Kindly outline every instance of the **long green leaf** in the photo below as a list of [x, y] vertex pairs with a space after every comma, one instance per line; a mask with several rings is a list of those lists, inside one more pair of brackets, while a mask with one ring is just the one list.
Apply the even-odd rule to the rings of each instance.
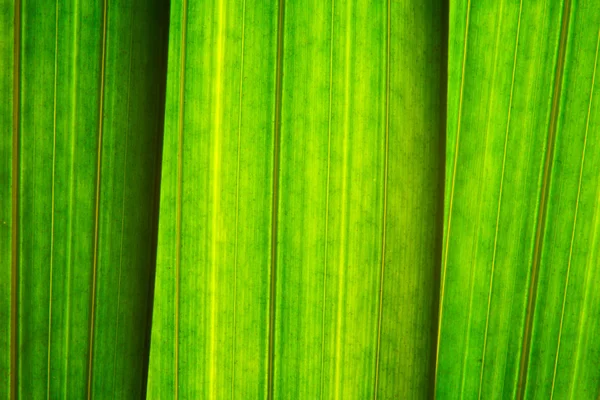
[[100, 2], [18, 0], [1, 2], [3, 39], [2, 74], [3, 95], [9, 98], [1, 103], [2, 177], [2, 332], [11, 332], [10, 343], [2, 342], [1, 393], [24, 399], [75, 397], [80, 398], [137, 398], [143, 394], [147, 361], [148, 304], [153, 270], [157, 181], [160, 142], [164, 65], [165, 11], [159, 2], [130, 2], [114, 0]]
[[425, 398], [432, 392], [437, 281], [436, 268], [441, 250], [444, 109], [445, 16], [442, 2], [304, 2], [293, 0], [275, 2], [220, 0], [197, 2], [181, 0], [172, 2], [157, 274], [148, 391], [150, 398]]
[[594, 363], [600, 347], [592, 338], [598, 334], [597, 317], [600, 310], [600, 300], [591, 287], [598, 272], [596, 256], [598, 191], [597, 169], [600, 153], [594, 143], [598, 130], [593, 127], [599, 108], [595, 98], [600, 12], [591, 1], [507, 2], [458, 1], [451, 4], [450, 25], [446, 210], [436, 391], [438, 398], [597, 398], [600, 382], [600, 371]]
[[269, 339], [273, 169], [275, 140], [274, 130], [278, 11], [276, 2], [214, 1], [188, 2], [172, 1], [159, 232], [159, 239], [148, 392], [150, 399], [205, 398], [265, 398], [267, 394]]

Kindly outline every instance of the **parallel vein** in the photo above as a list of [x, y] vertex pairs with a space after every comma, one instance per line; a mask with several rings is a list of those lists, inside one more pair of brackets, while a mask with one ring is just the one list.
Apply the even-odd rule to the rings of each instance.
[[378, 396], [379, 382], [380, 364], [381, 336], [383, 313], [384, 279], [385, 277], [385, 265], [387, 214], [388, 179], [389, 149], [389, 121], [390, 99], [390, 52], [391, 30], [391, 1], [387, 0], [387, 29], [386, 52], [386, 88], [385, 135], [384, 177], [383, 200], [382, 233], [381, 262], [380, 269], [378, 323], [376, 353], [376, 364], [374, 394], [374, 400], [377, 400]]
[[480, 371], [480, 375], [478, 399], [481, 399], [483, 376], [485, 365], [485, 358], [487, 346], [491, 301], [493, 290], [493, 283], [495, 272], [495, 266], [497, 251], [497, 246], [499, 227], [500, 212], [501, 208], [504, 183], [507, 149], [510, 127], [516, 68], [520, 32], [522, 8], [522, 0], [521, 0], [519, 10], [516, 35], [515, 52], [514, 50], [512, 73], [510, 92], [506, 130], [503, 151], [500, 186], [498, 202], [496, 214], [494, 241], [492, 256], [492, 262], [489, 285], [484, 336], [484, 343], [482, 353], [482, 359]]
[[535, 245], [533, 253], [533, 260], [531, 270], [531, 277], [522, 346], [517, 391], [517, 399], [523, 399], [525, 395], [529, 355], [531, 344], [531, 340], [539, 274], [539, 265], [541, 261], [542, 243], [544, 235], [547, 212], [547, 201], [550, 189], [551, 174], [554, 155], [554, 149], [561, 93], [570, 15], [570, 0], [565, 0], [563, 12], [557, 63], [555, 74], [555, 81], [552, 98], [552, 104], [547, 141], [547, 147], [543, 172], [538, 217], [535, 238]]

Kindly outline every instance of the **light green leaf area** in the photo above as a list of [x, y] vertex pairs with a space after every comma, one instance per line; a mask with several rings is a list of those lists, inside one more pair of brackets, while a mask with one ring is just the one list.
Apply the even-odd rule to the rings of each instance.
[[600, 150], [594, 145], [598, 113], [596, 70], [600, 21], [600, 10], [589, 0], [561, 2], [465, 1], [451, 3], [450, 18], [447, 161], [444, 248], [442, 254], [441, 310], [436, 381], [436, 398], [536, 398], [597, 398], [600, 385], [600, 371], [597, 366], [600, 345], [591, 338], [598, 334], [600, 299], [592, 288], [598, 278], [596, 213], [600, 184], [597, 178]]
[[281, 141], [281, 155], [274, 398], [386, 399], [427, 397], [431, 388], [436, 294], [435, 266], [440, 254], [436, 244], [441, 240], [442, 141], [443, 117], [440, 112], [444, 81], [442, 59], [443, 40], [442, 2], [316, 2], [286, 1]]
[[158, 4], [116, 1], [94, 2], [2, 1], [2, 80], [1, 129], [1, 213], [1, 338], [2, 375], [0, 379], [1, 394], [24, 399], [55, 398], [133, 398], [143, 396], [148, 349], [149, 299], [154, 258], [156, 196], [161, 124], [161, 77], [164, 73], [164, 12]]
[[149, 398], [297, 398], [302, 399], [425, 398], [432, 390], [437, 281], [436, 264], [440, 258], [443, 175], [443, 95], [445, 87], [443, 8], [441, 2], [302, 2], [295, 0], [280, 2], [218, 0], [205, 2], [179, 1], [172, 2], [156, 286], [148, 390]]

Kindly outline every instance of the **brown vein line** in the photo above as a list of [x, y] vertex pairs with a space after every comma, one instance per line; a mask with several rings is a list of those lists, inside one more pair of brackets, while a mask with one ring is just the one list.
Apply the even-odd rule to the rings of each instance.
[[471, 0], [468, 0], [467, 5], [465, 26], [461, 75], [458, 116], [455, 148], [450, 193], [448, 217], [446, 237], [445, 236], [444, 253], [442, 263], [442, 271], [440, 297], [439, 310], [439, 316], [437, 338], [436, 355], [434, 381], [434, 387], [437, 387], [437, 382], [439, 363], [439, 355], [441, 339], [441, 334], [443, 315], [443, 309], [445, 289], [445, 280], [448, 255], [448, 251], [451, 229], [453, 203], [456, 175], [458, 157], [459, 153], [460, 133], [462, 112], [464, 84], [465, 70], [467, 55], [468, 35], [470, 18]]
[[520, 34], [520, 29], [522, 9], [522, 0], [520, 4], [517, 27], [515, 49], [513, 59], [513, 65], [511, 83], [509, 102], [507, 121], [503, 151], [501, 177], [497, 210], [492, 261], [489, 286], [485, 328], [484, 335], [484, 343], [482, 353], [482, 361], [480, 369], [480, 375], [478, 399], [481, 399], [483, 377], [483, 373], [485, 368], [485, 358], [487, 343], [491, 302], [493, 287], [493, 282], [495, 271], [495, 264], [497, 252], [497, 244], [500, 213], [502, 201], [504, 177], [505, 177], [505, 170], [507, 150], [507, 145], [509, 134], [514, 87], [516, 68], [518, 47]]
[[519, 376], [517, 390], [517, 398], [522, 400], [525, 396], [525, 388], [527, 381], [528, 364], [531, 342], [533, 319], [535, 311], [535, 301], [537, 296], [538, 276], [542, 250], [542, 242], [544, 234], [547, 210], [547, 200], [549, 193], [556, 132], [562, 86], [562, 81], [570, 14], [570, 0], [565, 0], [562, 19], [554, 88], [547, 141], [547, 148], [542, 179], [541, 194], [535, 239], [531, 275], [531, 279], [526, 312], [525, 325], [519, 370]]
[[121, 232], [119, 254], [118, 282], [116, 316], [115, 337], [113, 361], [113, 381], [112, 398], [118, 398], [115, 394], [116, 388], [117, 354], [118, 342], [119, 322], [122, 274], [123, 245], [124, 231], [125, 209], [126, 197], [125, 195], [127, 187], [126, 181], [127, 173], [128, 146], [131, 129], [130, 113], [131, 109], [131, 83], [133, 51], [134, 21], [135, 0], [133, 0], [131, 9], [130, 10], [131, 16], [129, 25], [130, 29], [129, 65], [128, 71], [127, 92], [127, 123], [128, 128], [125, 134], [125, 148], [123, 168], [123, 186], [122, 201], [121, 224]]
[[176, 246], [175, 287], [175, 369], [175, 400], [178, 400], [179, 388], [179, 339], [180, 317], [179, 313], [180, 303], [180, 282], [181, 248], [182, 202], [183, 158], [183, 140], [184, 106], [185, 74], [187, 35], [187, 26], [188, 0], [183, 0], [182, 27], [180, 67], [180, 72], [178, 130], [177, 176], [176, 219]]
[[239, 92], [240, 90], [239, 101], [238, 132], [237, 139], [237, 155], [236, 178], [236, 199], [235, 222], [234, 262], [233, 315], [232, 355], [231, 397], [234, 398], [235, 388], [234, 384], [235, 380], [236, 350], [236, 338], [237, 322], [236, 315], [237, 309], [236, 305], [237, 299], [237, 278], [238, 256], [238, 237], [239, 215], [239, 194], [240, 172], [241, 137], [242, 118], [243, 84], [244, 63], [245, 25], [246, 0], [242, 0], [242, 27], [241, 46], [240, 69]]
[[285, 0], [279, 0], [278, 7], [277, 55], [276, 83], [275, 92], [276, 98], [275, 111], [274, 140], [273, 171], [272, 215], [271, 238], [271, 263], [270, 270], [271, 276], [270, 285], [269, 316], [268, 383], [268, 400], [273, 400], [274, 360], [275, 325], [276, 299], [277, 269], [277, 244], [278, 222], [278, 202], [280, 143], [282, 94], [283, 60], [283, 50], [285, 6]]
[[55, 212], [55, 175], [56, 153], [56, 135], [57, 113], [57, 86], [58, 64], [58, 17], [59, 13], [58, 0], [55, 1], [55, 43], [54, 66], [54, 83], [53, 106], [53, 141], [52, 160], [51, 205], [51, 235], [50, 258], [49, 302], [48, 333], [47, 377], [47, 399], [50, 400], [51, 366], [51, 354], [52, 322], [53, 279], [54, 253]]
[[385, 274], [386, 229], [387, 225], [387, 206], [388, 184], [389, 146], [389, 120], [390, 98], [390, 51], [391, 29], [391, 5], [390, 0], [387, 0], [387, 32], [386, 55], [386, 89], [385, 99], [386, 103], [385, 118], [385, 144], [384, 167], [383, 209], [382, 221], [382, 237], [381, 260], [379, 290], [378, 330], [377, 337], [375, 378], [374, 395], [374, 399], [377, 400], [378, 396], [380, 366], [381, 336], [383, 313], [384, 280]]
[[328, 241], [328, 227], [329, 205], [330, 177], [331, 151], [331, 133], [332, 111], [333, 74], [333, 50], [335, 3], [335, 0], [331, 0], [331, 13], [330, 36], [330, 54], [329, 77], [329, 100], [328, 123], [328, 142], [327, 165], [326, 192], [326, 203], [324, 219], [325, 219], [324, 238], [324, 261], [323, 284], [322, 313], [321, 346], [320, 391], [319, 398], [322, 400], [323, 396], [324, 376], [325, 332], [326, 299], [327, 297], [327, 275]]
[[19, 169], [20, 165], [19, 158], [20, 126], [20, 55], [21, 33], [21, 0], [15, 0], [14, 5], [14, 22], [13, 87], [13, 107], [12, 156], [12, 181], [11, 206], [12, 210], [11, 249], [11, 291], [10, 362], [10, 399], [15, 400], [17, 397], [17, 363], [18, 341], [17, 337], [18, 327], [18, 275], [19, 271], [18, 267], [19, 261], [18, 251], [19, 247], [19, 201], [20, 179]]
[[94, 343], [95, 315], [97, 276], [99, 233], [100, 186], [101, 180], [102, 154], [104, 101], [105, 89], [105, 72], [106, 58], [107, 36], [107, 24], [108, 0], [103, 0], [102, 44], [101, 67], [100, 86], [98, 140], [97, 145], [97, 166], [95, 194], [94, 233], [93, 258], [92, 287], [91, 307], [90, 316], [89, 349], [88, 373], [87, 382], [87, 396], [88, 400], [92, 398], [93, 362], [93, 347]]
[[568, 290], [568, 286], [570, 275], [574, 243], [580, 199], [583, 175], [586, 149], [589, 129], [589, 125], [595, 80], [598, 54], [598, 40], [597, 42], [593, 73], [592, 78], [586, 122], [583, 147], [580, 167], [578, 187], [573, 225], [569, 251], [568, 263], [563, 296], [561, 315], [558, 337], [557, 348], [555, 358], [551, 390], [551, 399], [553, 398], [556, 375], [560, 351], [565, 309]]

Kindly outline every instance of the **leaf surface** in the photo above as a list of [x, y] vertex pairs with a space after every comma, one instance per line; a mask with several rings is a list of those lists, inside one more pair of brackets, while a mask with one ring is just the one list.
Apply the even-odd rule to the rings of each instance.
[[149, 381], [149, 398], [423, 398], [432, 392], [437, 281], [435, 268], [440, 255], [442, 206], [444, 55], [444, 11], [441, 2], [302, 2], [294, 0], [267, 2], [218, 0], [202, 2], [180, 1], [172, 2], [157, 275]]
[[148, 398], [265, 398], [268, 393], [271, 254], [272, 250], [274, 134], [278, 11], [276, 2], [219, 1], [172, 1], [171, 18], [159, 232], [159, 240], [148, 391]]
[[107, 397], [136, 398], [144, 394], [148, 347], [149, 299], [153, 274], [156, 196], [162, 113], [161, 77], [164, 73], [164, 10], [156, 3], [138, 4], [114, 0], [102, 2], [51, 2], [24, 0], [2, 2], [3, 34], [3, 59], [14, 64], [2, 68], [3, 95], [10, 98], [2, 103], [2, 235], [2, 284], [2, 331], [10, 332], [11, 347], [2, 342], [3, 363], [12, 358], [7, 374], [0, 378], [2, 393], [10, 393], [11, 398]]
[[594, 260], [598, 179], [591, 178], [597, 162], [597, 151], [592, 144], [595, 130], [593, 122], [598, 108], [594, 98], [598, 33], [600, 14], [589, 1], [568, 1], [561, 2], [495, 2], [464, 1], [452, 3], [450, 13], [447, 167], [444, 248], [442, 258], [441, 309], [435, 394], [441, 398], [596, 398], [600, 382], [596, 368], [590, 367], [588, 355], [598, 354], [597, 346], [587, 339], [598, 330], [589, 320], [598, 310], [598, 302], [587, 286], [597, 270]]
[[275, 368], [275, 397], [312, 398], [422, 398], [428, 396], [433, 368], [433, 338], [437, 300], [436, 266], [439, 255], [443, 154], [441, 101], [444, 88], [443, 48], [445, 43], [442, 2], [316, 2], [308, 5], [298, 1], [286, 1], [286, 10], [282, 110], [280, 195]]

